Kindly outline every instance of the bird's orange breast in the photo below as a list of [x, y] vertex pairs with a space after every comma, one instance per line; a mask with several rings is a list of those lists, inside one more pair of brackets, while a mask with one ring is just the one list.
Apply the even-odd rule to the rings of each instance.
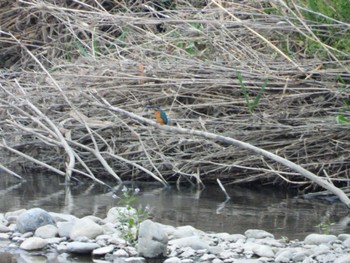
[[159, 124], [164, 125], [165, 123], [161, 115], [161, 112], [159, 111], [155, 111], [154, 114], [156, 119]]

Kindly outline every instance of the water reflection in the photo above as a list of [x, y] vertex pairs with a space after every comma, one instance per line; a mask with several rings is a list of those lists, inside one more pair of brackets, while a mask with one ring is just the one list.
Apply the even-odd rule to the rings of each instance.
[[[264, 229], [274, 234], [277, 239], [284, 235], [292, 239], [302, 239], [309, 233], [317, 231], [316, 225], [322, 222], [336, 222], [328, 229], [332, 233], [349, 232], [350, 228], [347, 225], [350, 220], [342, 204], [329, 205], [315, 200], [313, 201], [294, 198], [290, 193], [272, 188], [249, 189], [240, 187], [226, 188], [231, 199], [225, 203], [225, 195], [217, 185], [208, 186], [202, 191], [184, 187], [178, 190], [174, 187], [166, 189], [154, 184], [137, 184], [128, 187], [138, 187], [142, 190], [136, 205], [150, 206], [155, 221], [176, 226], [189, 224], [199, 229], [206, 231], [236, 233], [244, 233], [247, 229], [254, 228]], [[62, 184], [64, 180], [56, 176], [50, 176], [34, 175], [26, 177], [27, 182], [18, 183], [15, 178], [9, 176], [1, 175], [0, 188], [0, 213], [25, 208], [40, 207], [48, 211], [73, 214], [79, 217], [87, 215], [95, 215], [103, 218], [111, 207], [116, 206], [116, 200], [112, 198], [112, 193], [102, 186], [89, 183], [73, 186], [67, 191]]]

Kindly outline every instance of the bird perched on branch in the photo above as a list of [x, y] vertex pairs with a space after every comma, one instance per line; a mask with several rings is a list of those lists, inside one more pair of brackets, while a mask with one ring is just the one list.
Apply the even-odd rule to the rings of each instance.
[[156, 106], [148, 105], [145, 107], [148, 109], [153, 109], [154, 111], [154, 115], [158, 123], [162, 125], [170, 123], [169, 122], [167, 115], [164, 110], [163, 110], [159, 107], [161, 106], [155, 105]]

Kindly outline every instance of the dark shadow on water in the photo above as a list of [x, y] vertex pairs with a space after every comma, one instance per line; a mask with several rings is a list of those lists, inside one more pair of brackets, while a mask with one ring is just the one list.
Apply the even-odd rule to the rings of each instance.
[[[239, 233], [243, 234], [248, 229], [263, 229], [274, 234], [276, 238], [287, 237], [291, 239], [303, 239], [307, 234], [319, 231], [315, 226], [323, 222], [335, 223], [326, 230], [334, 234], [349, 233], [350, 228], [347, 224], [350, 220], [344, 206], [340, 203], [328, 204], [315, 200], [305, 200], [296, 198], [290, 193], [273, 188], [265, 187], [254, 189], [249, 189], [235, 186], [226, 189], [232, 198], [224, 204], [225, 196], [217, 185], [208, 186], [202, 191], [186, 187], [179, 189], [172, 187], [166, 189], [157, 184], [141, 184], [131, 185], [127, 187], [139, 187], [141, 191], [135, 206], [141, 205], [150, 207], [154, 221], [175, 226], [186, 225], [191, 225], [201, 230], [209, 232], [225, 232], [233, 234]], [[12, 177], [1, 174], [0, 189], [0, 212], [12, 211], [24, 208], [40, 207], [48, 211], [72, 214], [81, 217], [88, 215], [93, 215], [104, 218], [110, 208], [117, 205], [117, 201], [112, 196], [112, 192], [102, 186], [88, 182], [84, 184], [72, 186], [68, 192], [62, 184], [64, 180], [56, 176], [48, 176], [38, 175], [26, 176], [27, 182], [21, 184]], [[67, 262], [81, 262], [72, 260]]]

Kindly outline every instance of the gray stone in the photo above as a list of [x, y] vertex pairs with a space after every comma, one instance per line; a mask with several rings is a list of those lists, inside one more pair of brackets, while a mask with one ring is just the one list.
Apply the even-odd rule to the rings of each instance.
[[95, 222], [88, 218], [83, 218], [85, 219], [80, 219], [75, 222], [70, 232], [70, 237], [73, 241], [80, 237], [86, 237], [90, 239], [94, 239], [95, 238], [99, 235], [103, 234], [103, 230], [101, 226], [95, 223]]
[[185, 247], [180, 255], [181, 258], [189, 258], [195, 256], [195, 250], [190, 247]]
[[54, 225], [44, 225], [46, 226], [42, 226], [38, 228], [37, 228], [34, 234], [35, 236], [40, 237], [45, 239], [46, 238], [53, 238], [57, 236], [58, 234], [58, 230], [56, 226]]
[[6, 240], [10, 239], [10, 235], [5, 233], [0, 233], [0, 240]]
[[265, 238], [261, 239], [258, 239], [254, 241], [258, 244], [265, 245], [273, 247], [283, 247], [286, 245], [282, 242], [284, 241], [280, 241], [272, 238]]
[[102, 247], [95, 249], [92, 251], [92, 255], [100, 256], [110, 253], [114, 250], [115, 246], [111, 245], [103, 247]]
[[228, 259], [234, 258], [238, 255], [236, 253], [232, 251], [227, 250], [222, 252], [219, 255], [220, 258], [225, 260]]
[[99, 245], [95, 243], [87, 242], [79, 242], [75, 241], [67, 244], [66, 249], [67, 252], [81, 254], [88, 254], [92, 252], [95, 249], [99, 248]]
[[20, 237], [24, 239], [27, 238], [32, 237], [33, 236], [33, 232], [27, 232], [23, 234], [20, 236]]
[[320, 262], [330, 262], [328, 263], [332, 262], [333, 263], [336, 259], [337, 258], [334, 253], [330, 253], [328, 254], [320, 255], [316, 257], [317, 261]]
[[106, 241], [110, 244], [114, 244], [118, 246], [118, 247], [122, 247], [127, 245], [127, 241], [126, 240], [119, 237], [119, 235], [115, 235], [115, 234], [113, 235]]
[[141, 257], [132, 257], [128, 258], [125, 258], [124, 261], [126, 263], [144, 263], [146, 262], [145, 258]]
[[323, 244], [335, 241], [337, 240], [337, 237], [334, 235], [316, 234], [308, 234], [310, 235], [306, 236], [304, 240], [305, 244], [312, 245], [316, 245]]
[[260, 239], [267, 238], [274, 238], [274, 235], [266, 231], [257, 229], [250, 229], [246, 231], [245, 232], [245, 236], [248, 238]]
[[177, 227], [173, 233], [172, 234], [174, 239], [176, 239], [186, 237], [192, 236], [198, 233], [198, 229], [197, 231], [194, 227], [187, 225], [189, 226], [183, 226]]
[[341, 256], [334, 261], [334, 263], [349, 263], [350, 261], [350, 255], [343, 255]]
[[59, 222], [73, 222], [77, 220], [79, 219], [76, 216], [68, 214], [58, 213], [53, 212], [49, 212], [49, 213], [56, 223]]
[[147, 258], [151, 258], [162, 257], [166, 255], [167, 251], [168, 237], [163, 229], [160, 224], [155, 223], [150, 220], [144, 220], [140, 225], [138, 239], [138, 251], [140, 255]]
[[29, 210], [28, 210], [23, 213], [18, 217], [17, 221], [16, 226], [19, 232], [23, 233], [30, 232], [35, 232], [35, 230], [41, 226], [47, 225], [50, 224], [55, 224], [55, 223], [52, 217], [44, 210], [40, 208], [34, 208]]
[[212, 261], [215, 257], [216, 259], [216, 256], [212, 254], [204, 254], [204, 255], [200, 257], [199, 261], [201, 262], [205, 262]]
[[64, 238], [60, 237], [55, 237], [51, 238], [47, 238], [45, 239], [48, 243], [49, 244], [59, 244], [61, 242], [66, 241], [66, 238], [62, 237]]
[[72, 228], [75, 223], [76, 222], [72, 221], [70, 222], [57, 222], [58, 234], [61, 237], [65, 237], [69, 238], [70, 237], [70, 233]]
[[222, 263], [223, 261], [217, 258], [216, 258], [211, 262], [214, 263]]
[[167, 259], [162, 263], [181, 263], [181, 259], [177, 257], [172, 257]]
[[171, 245], [175, 245], [178, 247], [190, 247], [196, 250], [201, 249], [209, 249], [209, 244], [204, 240], [203, 240], [198, 236], [189, 236], [191, 237], [187, 237], [176, 239], [169, 241], [170, 246]]
[[129, 255], [129, 256], [133, 257], [138, 256], [138, 253], [135, 247], [134, 247], [129, 246], [124, 248], [125, 250]]
[[339, 234], [338, 237], [339, 240], [344, 241], [347, 239], [350, 239], [350, 234]]
[[255, 252], [253, 253], [261, 257], [266, 257], [270, 258], [274, 257], [275, 254], [270, 246], [263, 245], [259, 245], [257, 244], [253, 247], [252, 251]]
[[103, 230], [104, 234], [109, 234], [107, 235], [116, 234], [114, 233], [120, 234], [119, 230], [116, 229], [113, 223], [110, 223], [108, 222], [102, 225], [101, 226]]
[[0, 224], [0, 233], [4, 233], [12, 231], [11, 230], [11, 229], [5, 225], [1, 223]]
[[21, 209], [19, 210], [18, 210], [10, 212], [5, 213], [4, 217], [5, 217], [6, 220], [10, 223], [16, 223], [18, 217], [22, 214], [28, 210], [24, 209]]
[[347, 239], [343, 241], [343, 245], [348, 248], [350, 248], [350, 238]]
[[217, 234], [215, 234], [215, 236], [225, 241], [232, 242], [236, 242], [241, 239], [244, 240], [247, 238], [244, 235], [238, 234], [219, 233]]
[[113, 256], [120, 257], [129, 257], [129, 254], [123, 249], [119, 249], [113, 253]]
[[21, 249], [28, 250], [35, 250], [44, 248], [48, 243], [46, 240], [39, 237], [31, 237], [22, 242], [22, 243], [20, 246]]

